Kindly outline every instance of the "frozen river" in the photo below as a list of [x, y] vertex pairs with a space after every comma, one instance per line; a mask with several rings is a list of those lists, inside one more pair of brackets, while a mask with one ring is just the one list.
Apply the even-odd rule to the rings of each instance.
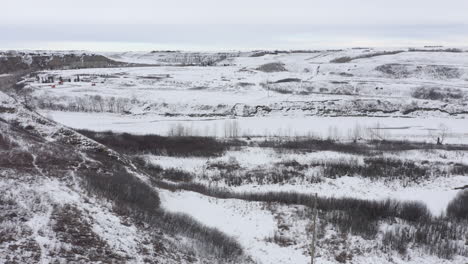
[[87, 113], [75, 112], [43, 111], [42, 113], [52, 119], [67, 126], [74, 128], [101, 131], [125, 132], [135, 134], [157, 134], [161, 135], [180, 134], [199, 136], [210, 136], [223, 137], [236, 135], [243, 136], [313, 136], [325, 138], [348, 139], [357, 131], [362, 138], [401, 139], [424, 141], [434, 141], [445, 133], [445, 143], [468, 143], [468, 120], [451, 118], [409, 118], [387, 117], [328, 117], [306, 116], [293, 117], [289, 116], [247, 117], [232, 119], [208, 119], [175, 117], [166, 117], [155, 115], [125, 115], [105, 113]]

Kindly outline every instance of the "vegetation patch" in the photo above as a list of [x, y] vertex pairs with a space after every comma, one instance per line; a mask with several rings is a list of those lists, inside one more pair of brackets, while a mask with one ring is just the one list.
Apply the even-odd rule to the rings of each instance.
[[[375, 240], [380, 232], [380, 224], [385, 223], [389, 225], [388, 229], [383, 232], [383, 237], [375, 242], [380, 243], [384, 252], [396, 251], [405, 255], [407, 248], [418, 248], [430, 255], [434, 255], [448, 260], [456, 256], [468, 256], [468, 247], [464, 244], [468, 233], [468, 222], [464, 220], [455, 220], [450, 217], [433, 217], [425, 205], [419, 202], [387, 200], [380, 201], [351, 198], [331, 198], [319, 197], [316, 201], [313, 195], [294, 192], [267, 192], [263, 193], [243, 192], [233, 192], [226, 189], [209, 187], [195, 183], [187, 183], [177, 184], [160, 181], [153, 181], [157, 186], [173, 191], [183, 190], [197, 192], [205, 195], [222, 199], [240, 199], [248, 201], [254, 201], [292, 205], [304, 205], [312, 209], [317, 201], [320, 223], [326, 223], [331, 224], [343, 234], [350, 234], [360, 236], [365, 239]], [[284, 246], [291, 242], [285, 237], [276, 236], [266, 239]]]
[[[115, 162], [112, 158], [103, 153], [87, 153], [90, 157], [100, 162], [98, 167], [91, 166], [87, 169], [80, 169], [79, 175], [83, 181], [83, 185], [88, 192], [111, 201], [114, 206], [114, 210], [120, 214], [131, 217], [136, 222], [144, 222], [153, 227], [173, 235], [179, 235], [184, 236], [192, 240], [197, 251], [205, 257], [222, 259], [228, 262], [238, 260], [245, 257], [243, 250], [239, 243], [234, 239], [226, 235], [218, 229], [207, 227], [188, 216], [184, 214], [172, 213], [166, 211], [159, 207], [160, 201], [158, 193], [150, 186], [132, 174], [124, 167]], [[154, 177], [160, 177], [159, 174]]]
[[208, 157], [219, 156], [232, 147], [238, 147], [246, 144], [238, 140], [228, 140], [222, 141], [207, 137], [179, 136], [167, 137], [156, 135], [134, 135], [126, 133], [102, 132], [97, 132], [86, 130], [79, 130], [80, 133], [95, 140], [100, 143], [120, 152], [130, 154], [135, 154], [150, 153], [156, 155], [179, 156], [193, 156]]
[[287, 69], [285, 68], [283, 63], [277, 62], [272, 62], [274, 63], [270, 63], [264, 64], [262, 65], [257, 68], [256, 69], [256, 70], [264, 72], [280, 72], [287, 71]]
[[411, 93], [411, 96], [418, 99], [438, 100], [457, 99], [462, 99], [464, 96], [463, 92], [459, 89], [444, 88], [432, 87], [419, 87], [414, 89], [413, 89]]
[[468, 190], [463, 190], [465, 191], [460, 191], [457, 195], [449, 204], [447, 208], [447, 214], [450, 218], [451, 217], [468, 220]]
[[404, 52], [403, 50], [399, 50], [395, 51], [387, 51], [371, 53], [361, 55], [353, 57], [345, 56], [336, 58], [330, 61], [330, 63], [347, 63], [357, 59], [369, 58], [378, 56], [389, 55], [393, 55], [398, 54]]
[[65, 205], [63, 206], [56, 206], [53, 211], [51, 216], [54, 222], [54, 224], [52, 228], [55, 233], [58, 240], [71, 246], [69, 247], [62, 247], [59, 253], [60, 255], [64, 255], [68, 261], [81, 261], [98, 262], [96, 261], [113, 262], [124, 261], [124, 257], [117, 255], [110, 250], [109, 245], [94, 232], [91, 225], [79, 209], [71, 205]]
[[437, 149], [451, 151], [468, 150], [468, 145], [464, 144], [454, 144], [440, 145], [422, 142], [387, 140], [374, 140], [359, 142], [342, 142], [330, 139], [302, 138], [296, 138], [292, 139], [266, 140], [258, 142], [258, 147], [266, 147], [273, 148], [279, 151], [286, 150], [290, 150], [302, 152], [331, 151], [360, 155], [373, 155], [384, 152], [395, 152], [413, 150], [432, 150]]

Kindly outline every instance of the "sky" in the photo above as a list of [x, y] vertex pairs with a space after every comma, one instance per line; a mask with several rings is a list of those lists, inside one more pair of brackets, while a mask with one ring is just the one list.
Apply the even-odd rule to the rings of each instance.
[[51, 49], [66, 50], [71, 49], [105, 51], [148, 50], [228, 50], [336, 48], [362, 46], [418, 46], [427, 45], [468, 46], [468, 0], [391, 0], [290, 0], [286, 1], [268, 0], [165, 0], [126, 0], [14, 0], [1, 3], [2, 14], [0, 18], [0, 49]]

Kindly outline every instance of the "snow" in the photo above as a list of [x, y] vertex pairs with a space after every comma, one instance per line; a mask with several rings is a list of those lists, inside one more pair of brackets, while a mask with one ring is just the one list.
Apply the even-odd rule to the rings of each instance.
[[[164, 103], [182, 106], [189, 103], [192, 107], [205, 105], [232, 104], [241, 103], [251, 105], [266, 105], [274, 102], [349, 99], [354, 97], [343, 94], [331, 94], [320, 92], [320, 88], [344, 90], [348, 85], [360, 99], [371, 98], [378, 98], [385, 100], [392, 98], [401, 102], [409, 100], [411, 89], [420, 86], [430, 86], [466, 89], [468, 74], [468, 53], [406, 52], [394, 55], [380, 56], [356, 60], [349, 63], [338, 64], [328, 62], [336, 57], [362, 55], [364, 51], [351, 49], [340, 52], [299, 53], [289, 54], [267, 55], [260, 57], [247, 57], [245, 53], [239, 57], [231, 58], [229, 66], [168, 66], [100, 69], [60, 70], [44, 72], [66, 78], [78, 75], [93, 79], [97, 86], [91, 86], [91, 82], [65, 83], [54, 88], [43, 84], [31, 83], [31, 87], [35, 89], [35, 94], [39, 95], [46, 92], [57, 97], [68, 96], [98, 95], [130, 98], [134, 97], [147, 103]], [[386, 76], [374, 69], [378, 66], [391, 63], [398, 63], [402, 65], [432, 65], [457, 68], [462, 74], [461, 78], [449, 79], [438, 78], [429, 74], [408, 78], [395, 78]], [[307, 88], [314, 88], [310, 94], [282, 94], [267, 90], [263, 86], [267, 81], [271, 83], [286, 78], [298, 78], [304, 82], [298, 83], [288, 83], [286, 88], [292, 91]], [[150, 63], [147, 58], [158, 60], [162, 57], [180, 56], [169, 53], [125, 53], [111, 55], [129, 58], [130, 62]], [[273, 62], [283, 63], [289, 71], [283, 72], [267, 73], [255, 70], [260, 65]], [[137, 58], [146, 58], [140, 62]], [[375, 86], [384, 88], [376, 90]]]
[[412, 185], [404, 187], [400, 182], [385, 183], [380, 181], [373, 181], [365, 178], [344, 176], [337, 179], [325, 179], [324, 182], [313, 184], [290, 185], [286, 184], [282, 185], [244, 185], [237, 187], [231, 187], [232, 190], [241, 192], [248, 191], [258, 192], [281, 191], [291, 191], [312, 194], [317, 193], [321, 196], [328, 197], [349, 197], [361, 199], [384, 200], [389, 198], [404, 201], [420, 201], [427, 205], [430, 211], [435, 215], [439, 215], [445, 212], [447, 205], [456, 195], [458, 191], [453, 189], [456, 187], [463, 186], [468, 184], [468, 176], [457, 176], [449, 178], [438, 178], [419, 185]]
[[[387, 182], [354, 176], [355, 177], [346, 176], [335, 179], [323, 178], [322, 182], [314, 183], [302, 182], [298, 184], [265, 184], [261, 185], [251, 184], [244, 184], [240, 186], [222, 186], [234, 191], [245, 192], [291, 191], [309, 194], [317, 193], [321, 196], [328, 197], [351, 197], [361, 199], [382, 200], [389, 199], [419, 201], [427, 205], [430, 211], [435, 215], [443, 214], [448, 204], [459, 192], [453, 188], [468, 185], [468, 176], [460, 176], [454, 175], [447, 177], [435, 175], [429, 179], [423, 180], [419, 183], [404, 183], [400, 181], [393, 181]], [[183, 170], [199, 176], [205, 176], [215, 172], [207, 171], [207, 165], [212, 162], [235, 160], [244, 169], [254, 169], [259, 168], [265, 170], [274, 169], [276, 163], [293, 160], [305, 165], [313, 163], [325, 162], [330, 163], [351, 160], [362, 162], [363, 156], [329, 151], [321, 151], [308, 153], [278, 152], [268, 148], [248, 147], [235, 151], [227, 151], [223, 156], [214, 158], [182, 157], [175, 157], [148, 155], [145, 156], [149, 161], [166, 169], [171, 168]], [[400, 152], [398, 155], [391, 153], [384, 157], [400, 158], [406, 160], [428, 160], [440, 163], [453, 162], [468, 163], [468, 153], [460, 151], [437, 151], [412, 150]]]
[[[411, 52], [357, 59], [347, 63], [329, 63], [336, 58], [346, 56], [353, 57], [391, 49], [376, 49], [364, 50], [349, 49], [341, 51], [320, 51], [316, 53], [271, 54], [259, 57], [249, 57], [250, 53], [231, 53], [229, 58], [207, 67], [175, 66], [200, 56], [216, 60], [220, 54], [203, 53], [199, 54], [160, 52], [106, 53], [108, 57], [125, 62], [163, 65], [150, 67], [63, 70], [45, 71], [40, 74], [72, 78], [78, 74], [83, 81], [67, 83], [52, 88], [50, 84], [38, 83], [32, 78], [26, 82], [36, 100], [55, 107], [45, 106], [38, 112], [58, 122], [33, 122], [39, 115], [31, 112], [11, 98], [0, 93], [2, 107], [15, 109], [13, 113], [1, 112], [0, 117], [9, 121], [18, 121], [23, 126], [30, 124], [49, 141], [54, 141], [54, 134], [65, 126], [89, 130], [167, 135], [174, 126], [182, 125], [189, 135], [227, 137], [226, 128], [233, 124], [239, 128], [238, 135], [263, 138], [304, 136], [348, 140], [350, 131], [358, 127], [368, 132], [378, 130], [385, 139], [434, 142], [443, 125], [449, 132], [444, 143], [468, 143], [467, 107], [466, 102], [468, 79], [468, 53]], [[294, 215], [295, 206], [278, 206], [275, 212], [269, 204], [231, 199], [215, 199], [191, 192], [173, 192], [159, 190], [163, 207], [169, 211], [186, 213], [208, 226], [217, 228], [238, 240], [257, 263], [309, 263], [306, 234], [302, 231], [308, 223]], [[19, 197], [24, 208], [37, 210], [36, 215], [27, 222], [41, 248], [43, 262], [47, 262], [47, 250], [56, 246], [56, 242], [49, 234], [52, 205], [72, 204], [78, 206], [92, 222], [92, 229], [116, 251], [134, 257], [134, 263], [144, 262], [139, 254], [142, 242], [148, 237], [134, 225], [127, 226], [124, 219], [112, 213], [108, 203], [91, 199], [86, 203], [78, 184], [67, 185], [56, 180], [47, 180], [32, 186], [17, 186], [9, 191]], [[233, 191], [246, 192], [291, 191], [330, 197], [349, 197], [378, 200], [389, 199], [422, 201], [434, 215], [443, 214], [447, 205], [458, 192], [453, 188], [468, 185], [468, 176], [454, 175], [447, 177], [433, 175], [428, 179], [418, 183], [390, 182], [347, 176], [314, 183], [244, 185], [228, 188]], [[278, 162], [294, 160], [302, 164], [354, 159], [361, 163], [363, 156], [327, 151], [308, 153], [277, 152], [268, 148], [245, 147], [239, 150], [228, 151], [222, 157], [206, 158], [175, 157], [144, 155], [148, 160], [165, 168], [175, 168], [202, 175], [210, 162], [229, 161], [235, 160], [244, 169], [272, 169]], [[467, 153], [463, 151], [411, 151], [384, 154], [388, 157], [406, 159], [421, 162], [426, 161], [442, 166], [452, 163], [468, 164]], [[69, 109], [87, 98], [97, 96], [106, 101], [115, 98], [128, 100], [125, 111], [110, 113], [96, 109], [79, 112], [50, 111], [59, 108]], [[446, 78], [430, 71], [422, 71], [405, 77], [388, 75], [376, 70], [378, 66], [395, 63], [411, 69], [418, 67], [451, 67], [461, 74], [458, 78]], [[466, 96], [458, 100], [433, 101], [411, 98], [411, 91], [418, 87], [436, 87], [458, 89]], [[358, 264], [379, 263], [451, 263], [431, 256], [412, 256], [411, 260], [393, 256], [369, 254], [355, 257], [352, 262]], [[283, 247], [268, 241], [278, 230], [278, 220], [282, 216], [291, 226], [289, 235], [304, 240], [297, 245]], [[255, 70], [265, 63], [282, 63], [288, 71], [268, 73]], [[40, 192], [40, 200], [48, 206], [35, 208], [26, 191], [31, 191], [31, 198]], [[366, 248], [372, 247], [374, 242], [354, 237], [349, 240]], [[404, 114], [402, 109], [413, 105], [422, 108], [443, 110], [423, 110]], [[318, 259], [318, 263], [337, 263], [325, 254]], [[285, 78], [298, 78], [300, 82], [272, 84]], [[245, 113], [258, 107], [272, 108], [271, 112], [260, 110], [251, 115]], [[274, 91], [275, 85], [290, 92], [285, 94]], [[371, 112], [376, 105], [390, 111]], [[463, 263], [467, 260], [457, 256], [452, 263]], [[11, 182], [0, 181], [0, 187], [11, 186]], [[144, 175], [134, 174], [146, 182]], [[26, 55], [23, 61], [31, 62]], [[38, 174], [44, 173], [36, 166]]]
[[[269, 205], [258, 202], [249, 202], [232, 199], [218, 199], [204, 196], [197, 193], [184, 191], [174, 192], [160, 190], [162, 206], [169, 211], [187, 214], [210, 227], [218, 228], [239, 241], [246, 252], [259, 264], [303, 264], [310, 263], [310, 257], [306, 248], [310, 240], [304, 231], [309, 222], [305, 219], [297, 219], [292, 212], [304, 209], [275, 205]], [[436, 257], [421, 255], [416, 252], [409, 257], [394, 254], [376, 254], [363, 252], [354, 256], [351, 263], [364, 264], [373, 263], [378, 264], [397, 263], [426, 264], [442, 264], [457, 263], [462, 264], [466, 263], [466, 258], [459, 257], [449, 260], [440, 259]], [[266, 240], [278, 230], [278, 217], [282, 218], [283, 224], [289, 225], [289, 232], [298, 236], [292, 238], [299, 244], [287, 246], [280, 246]], [[349, 243], [357, 248], [375, 250], [375, 242], [356, 237], [350, 237]], [[319, 247], [320, 256], [316, 257], [316, 262], [329, 264], [336, 263], [332, 252], [323, 252]]]
[[160, 190], [162, 205], [169, 211], [186, 213], [208, 226], [217, 228], [238, 240], [249, 255], [253, 257], [255, 261], [266, 264], [289, 263], [308, 263], [309, 258], [299, 250], [289, 247], [284, 247], [265, 241], [269, 237], [273, 236], [276, 227], [276, 223], [273, 215], [268, 211], [262, 208], [264, 205], [258, 202], [248, 202], [232, 199], [221, 200], [207, 197], [193, 192], [178, 192], [174, 193], [167, 191]]
[[364, 128], [380, 128], [387, 139], [435, 142], [433, 131], [439, 129], [441, 125], [447, 126], [449, 133], [446, 139], [445, 143], [468, 143], [468, 128], [466, 119], [444, 118], [409, 118], [387, 117], [333, 117], [297, 116], [239, 117], [235, 119], [191, 118], [175, 118], [150, 115], [123, 115], [108, 113], [93, 113], [50, 111], [39, 111], [43, 114], [62, 124], [73, 128], [132, 133], [133, 134], [152, 134], [167, 135], [171, 128], [179, 124], [189, 129], [192, 135], [224, 137], [227, 124], [235, 120], [239, 128], [239, 135], [246, 136], [313, 136], [327, 138], [331, 132], [335, 134], [330, 136], [339, 139], [348, 139], [349, 132], [357, 126]]
[[[344, 56], [355, 56], [395, 49], [372, 49], [369, 53], [364, 50], [349, 49], [341, 51], [322, 51], [315, 53], [300, 53], [268, 55], [257, 57], [247, 57], [252, 53], [241, 53], [217, 65], [204, 67], [194, 66], [169, 66], [164, 62], [164, 66], [149, 67], [61, 70], [47, 71], [43, 73], [73, 79], [76, 75], [81, 75], [82, 82], [66, 82], [53, 88], [49, 85], [30, 80], [27, 85], [33, 89], [33, 95], [38, 101], [49, 102], [65, 109], [86, 103], [86, 99], [97, 95], [104, 101], [114, 98], [127, 99], [124, 113], [84, 113], [49, 111], [48, 107], [44, 107], [43, 113], [66, 125], [76, 128], [89, 128], [141, 134], [151, 133], [165, 135], [171, 127], [180, 124], [190, 129], [192, 135], [224, 136], [224, 129], [229, 119], [235, 117], [240, 129], [240, 135], [259, 136], [294, 136], [314, 135], [324, 137], [330, 136], [330, 131], [336, 130], [342, 138], [347, 136], [349, 130], [358, 124], [365, 128], [380, 126], [389, 139], [435, 141], [433, 135], [442, 123], [449, 129], [448, 143], [467, 143], [468, 133], [466, 122], [468, 110], [463, 99], [443, 101], [414, 99], [411, 95], [412, 89], [419, 87], [436, 87], [458, 89], [467, 96], [468, 72], [468, 53], [426, 52], [408, 52], [354, 60], [349, 63], [329, 63], [332, 59]], [[429, 72], [404, 78], [386, 75], [374, 69], [389, 62], [410, 67], [422, 66], [452, 67], [461, 73], [460, 78], [441, 78], [438, 74]], [[107, 56], [121, 57], [136, 63], [147, 63], [162, 60], [171, 60], [180, 56], [199, 56], [195, 54], [163, 52], [146, 53], [140, 52], [111, 53]], [[283, 63], [289, 71], [268, 73], [255, 70], [259, 65], [272, 62]], [[278, 84], [272, 83], [287, 78], [297, 78], [303, 81]], [[285, 94], [274, 92], [275, 84], [292, 93]], [[272, 112], [257, 110], [257, 107], [270, 108]], [[406, 112], [413, 108], [434, 109]], [[88, 109], [85, 111], [110, 111], [106, 110]], [[203, 54], [207, 56], [218, 56], [215, 54]], [[228, 66], [221, 66], [229, 60]]]

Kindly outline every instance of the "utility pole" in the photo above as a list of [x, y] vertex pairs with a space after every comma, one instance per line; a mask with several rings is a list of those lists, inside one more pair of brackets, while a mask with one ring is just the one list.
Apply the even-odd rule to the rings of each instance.
[[317, 193], [315, 193], [314, 206], [313, 218], [312, 229], [313, 234], [312, 239], [311, 246], [310, 251], [311, 249], [311, 264], [312, 264], [316, 263], [314, 261], [316, 249], [315, 247], [316, 245], [316, 235], [317, 211], [317, 202], [318, 198]]

